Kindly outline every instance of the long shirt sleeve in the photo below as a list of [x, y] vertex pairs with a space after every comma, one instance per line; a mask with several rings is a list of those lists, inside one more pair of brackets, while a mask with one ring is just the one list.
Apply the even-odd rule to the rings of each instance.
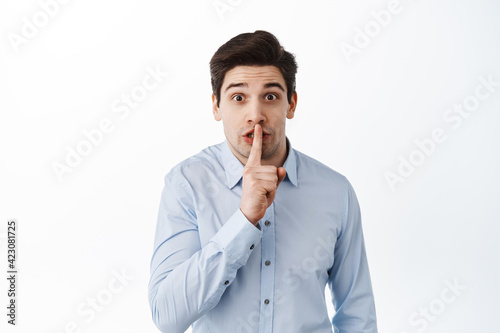
[[218, 303], [223, 293], [235, 278], [238, 269], [245, 264], [256, 245], [260, 240], [261, 231], [248, 221], [238, 208], [230, 218], [205, 246], [201, 247], [196, 214], [194, 210], [193, 194], [189, 192], [189, 187], [182, 179], [170, 174], [165, 177], [165, 184], [161, 199], [154, 245], [154, 252], [151, 263], [151, 277], [149, 287], [149, 299], [154, 323], [163, 332], [173, 333], [184, 332], [192, 323]]
[[[159, 210], [150, 270], [149, 301], [154, 322], [163, 333], [182, 333], [191, 325], [193, 333], [219, 332], [252, 333], [333, 333], [377, 333], [374, 302], [363, 238], [360, 210], [354, 191], [345, 177], [310, 157], [293, 149], [287, 139], [289, 153], [283, 166], [287, 173], [277, 190], [276, 197], [256, 227], [246, 219], [239, 209], [241, 198], [243, 165], [232, 153], [227, 142], [209, 147], [178, 164], [166, 175]], [[326, 285], [331, 289], [335, 316], [329, 316], [325, 298]]]
[[345, 201], [345, 206], [342, 229], [335, 246], [334, 257], [334, 264], [331, 270], [328, 282], [329, 287], [332, 293], [332, 299], [336, 312], [332, 322], [336, 333], [377, 333], [375, 307], [373, 298], [361, 223], [361, 215], [358, 201], [352, 186], [348, 183]]

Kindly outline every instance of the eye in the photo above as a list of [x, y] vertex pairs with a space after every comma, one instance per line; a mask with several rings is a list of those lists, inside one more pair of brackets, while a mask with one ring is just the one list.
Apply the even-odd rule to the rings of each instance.
[[233, 97], [232, 95], [232, 100], [239, 102], [243, 101], [243, 99], [244, 99], [242, 95], [234, 95]]
[[267, 94], [265, 97], [265, 99], [269, 101], [273, 101], [277, 99], [278, 97], [274, 94]]

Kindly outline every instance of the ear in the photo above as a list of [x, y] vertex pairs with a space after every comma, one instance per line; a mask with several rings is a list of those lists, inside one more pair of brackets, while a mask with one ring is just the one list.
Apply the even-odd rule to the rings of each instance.
[[292, 96], [288, 109], [286, 116], [286, 118], [291, 119], [294, 117], [294, 113], [296, 108], [297, 102], [297, 92], [294, 92], [294, 93]]
[[220, 121], [222, 119], [221, 115], [219, 111], [219, 107], [217, 105], [217, 100], [214, 94], [212, 94], [212, 105], [214, 118], [216, 121]]

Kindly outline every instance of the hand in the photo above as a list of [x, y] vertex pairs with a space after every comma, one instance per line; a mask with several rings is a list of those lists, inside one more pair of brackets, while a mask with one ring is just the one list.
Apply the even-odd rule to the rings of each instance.
[[266, 209], [270, 206], [274, 199], [279, 185], [285, 177], [286, 173], [285, 169], [282, 167], [277, 168], [272, 165], [261, 165], [262, 145], [262, 129], [260, 124], [255, 125], [253, 142], [247, 162], [243, 171], [242, 194], [241, 198], [240, 209], [247, 219], [255, 225], [265, 214]]

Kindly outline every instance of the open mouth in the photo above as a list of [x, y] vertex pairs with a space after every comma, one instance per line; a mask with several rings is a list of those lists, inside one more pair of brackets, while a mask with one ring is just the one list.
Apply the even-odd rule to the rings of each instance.
[[[247, 132], [243, 136], [250, 138], [254, 138], [254, 129], [252, 129]], [[263, 130], [262, 132], [262, 136], [265, 137], [265, 136], [269, 136], [269, 133], [268, 132]]]
[[[254, 134], [254, 129], [252, 129], [247, 132], [247, 133], [243, 135], [244, 141], [245, 141], [250, 144], [253, 144]], [[269, 139], [270, 135], [270, 134], [265, 131], [263, 131], [262, 136], [262, 141], [263, 143], [267, 141]]]

